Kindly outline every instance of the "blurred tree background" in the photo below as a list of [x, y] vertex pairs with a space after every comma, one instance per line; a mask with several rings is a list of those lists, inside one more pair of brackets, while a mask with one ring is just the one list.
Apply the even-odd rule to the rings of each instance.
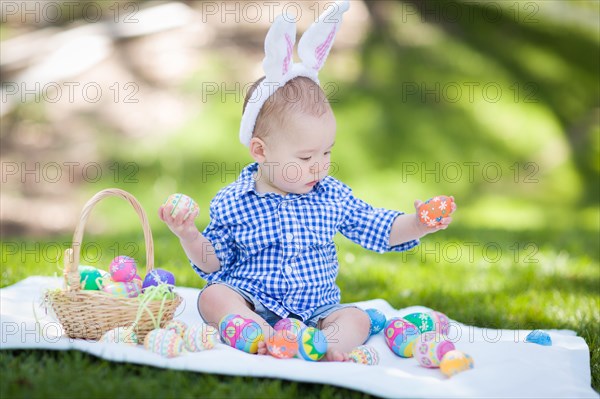
[[[525, 292], [537, 273], [552, 273], [550, 284], [564, 284], [554, 302], [531, 305], [528, 317], [535, 322], [552, 321], [565, 297], [582, 294], [591, 297], [589, 309], [572, 304], [557, 326], [598, 325], [600, 318], [600, 22], [599, 1], [419, 1], [354, 1], [320, 77], [338, 120], [338, 137], [333, 154], [333, 175], [351, 186], [357, 195], [374, 205], [412, 212], [413, 201], [439, 194], [455, 195], [459, 210], [450, 229], [426, 240], [431, 251], [436, 241], [461, 244], [462, 255], [438, 260], [449, 272], [458, 267], [476, 270], [470, 280], [496, 260], [525, 267], [533, 274], [509, 296]], [[101, 188], [120, 187], [137, 196], [150, 216], [160, 265], [178, 270], [180, 284], [200, 286], [176, 240], [160, 222], [155, 211], [171, 192], [183, 192], [198, 200], [202, 211], [197, 223], [201, 229], [208, 223], [208, 203], [218, 190], [232, 181], [251, 159], [237, 138], [244, 92], [262, 73], [263, 41], [272, 18], [284, 11], [297, 16], [299, 35], [331, 2], [287, 2], [192, 1], [170, 2], [45, 2], [6, 2], [2, 4], [0, 80], [2, 85], [0, 152], [2, 157], [1, 226], [3, 251], [1, 287], [32, 274], [55, 274], [60, 253], [51, 248], [25, 269], [19, 267], [25, 249], [54, 242], [65, 249], [84, 202]], [[109, 202], [98, 206], [85, 239], [141, 242], [139, 223], [129, 208]], [[342, 270], [360, 274], [351, 264], [371, 262], [372, 274], [380, 261], [403, 268], [405, 257], [373, 257], [340, 241]], [[401, 299], [402, 287], [395, 287], [399, 293], [386, 298], [395, 306], [411, 304], [437, 305], [425, 288], [419, 296]], [[372, 278], [374, 291], [364, 291], [347, 275], [340, 276], [343, 285], [353, 288], [346, 300], [367, 299], [386, 278]], [[594, 345], [593, 364], [597, 389], [600, 350]], [[110, 248], [97, 263], [106, 264], [122, 247]], [[441, 269], [417, 271], [431, 281]], [[516, 320], [497, 311], [500, 323]], [[511, 273], [493, 275], [509, 284]], [[416, 255], [406, 261], [417, 268], [420, 258]], [[482, 323], [489, 319], [474, 316], [472, 321]], [[492, 248], [502, 257], [481, 251]], [[590, 334], [600, 336], [596, 326]]]
[[[336, 174], [369, 200], [383, 206], [411, 210], [413, 200], [445, 192], [456, 196], [461, 209], [456, 228], [568, 232], [574, 228], [597, 235], [600, 166], [598, 2], [591, 1], [498, 2], [448, 1], [353, 1], [322, 78], [338, 118], [340, 139], [335, 152]], [[82, 200], [105, 186], [118, 186], [131, 191], [152, 211], [170, 191], [186, 191], [203, 205], [251, 159], [236, 138], [242, 99], [249, 84], [261, 75], [262, 43], [271, 18], [283, 10], [297, 17], [300, 33], [330, 2], [283, 2], [267, 7], [261, 3], [192, 1], [180, 3], [91, 2], [61, 3], [3, 4], [2, 33], [2, 234], [7, 237], [71, 232]], [[110, 228], [123, 229], [121, 214], [108, 221], [120, 221]], [[207, 221], [205, 211], [199, 223]]]

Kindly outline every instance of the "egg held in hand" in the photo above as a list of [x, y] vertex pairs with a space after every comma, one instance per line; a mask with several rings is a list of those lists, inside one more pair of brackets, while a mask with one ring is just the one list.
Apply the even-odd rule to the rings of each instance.
[[421, 204], [418, 208], [417, 213], [420, 222], [429, 227], [435, 227], [441, 224], [442, 219], [449, 216], [452, 212], [452, 205], [454, 202], [452, 198], [444, 195], [434, 197]]

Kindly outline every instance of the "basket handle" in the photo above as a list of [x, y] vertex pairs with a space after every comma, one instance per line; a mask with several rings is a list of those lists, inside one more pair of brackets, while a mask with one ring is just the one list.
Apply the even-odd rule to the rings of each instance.
[[64, 264], [65, 266], [65, 277], [71, 290], [76, 291], [80, 289], [80, 279], [78, 269], [83, 234], [85, 225], [91, 211], [96, 204], [103, 199], [109, 197], [119, 197], [124, 199], [130, 203], [138, 215], [142, 224], [145, 239], [146, 259], [146, 274], [154, 269], [154, 249], [153, 240], [149, 223], [145, 212], [135, 197], [129, 193], [123, 190], [115, 188], [109, 188], [96, 193], [84, 206], [82, 211], [73, 236], [72, 247], [65, 250]]

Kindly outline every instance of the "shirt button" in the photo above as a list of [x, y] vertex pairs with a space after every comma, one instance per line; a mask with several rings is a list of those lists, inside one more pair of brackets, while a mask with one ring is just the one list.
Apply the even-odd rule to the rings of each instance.
[[221, 249], [221, 245], [220, 243], [216, 243], [214, 246], [214, 247], [216, 250], [220, 250]]
[[293, 268], [289, 265], [286, 265], [285, 267], [285, 271], [287, 274], [291, 274], [293, 272]]
[[292, 241], [294, 237], [292, 233], [286, 233], [286, 235], [285, 236], [287, 241]]

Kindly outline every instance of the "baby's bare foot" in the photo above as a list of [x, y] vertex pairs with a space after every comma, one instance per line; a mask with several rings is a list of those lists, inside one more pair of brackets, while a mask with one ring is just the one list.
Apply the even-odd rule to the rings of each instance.
[[334, 350], [328, 351], [330, 350], [328, 350], [324, 358], [325, 361], [338, 362], [346, 362], [350, 361], [348, 354], [340, 351]]
[[265, 341], [261, 341], [259, 342], [258, 343], [258, 349], [257, 354], [260, 355], [265, 355], [268, 353], [267, 346]]

